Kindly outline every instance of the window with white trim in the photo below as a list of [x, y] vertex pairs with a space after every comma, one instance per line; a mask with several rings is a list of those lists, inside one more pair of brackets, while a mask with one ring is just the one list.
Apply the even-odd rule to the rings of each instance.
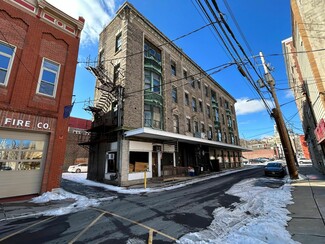
[[44, 57], [42, 64], [38, 86], [37, 91], [37, 93], [53, 97], [55, 97], [56, 89], [58, 81], [60, 68], [60, 65], [56, 63], [45, 58]]
[[4, 43], [0, 42], [0, 85], [7, 85], [12, 64], [15, 50], [15, 47], [12, 46]]

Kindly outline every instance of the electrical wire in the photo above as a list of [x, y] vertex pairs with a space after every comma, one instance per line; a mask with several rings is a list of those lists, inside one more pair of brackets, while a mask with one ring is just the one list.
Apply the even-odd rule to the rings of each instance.
[[[215, 24], [213, 23], [209, 23], [199, 28], [187, 33], [172, 40], [168, 40], [168, 41], [161, 44], [157, 46], [159, 48], [166, 45], [171, 44], [172, 44], [176, 41], [186, 37], [195, 33], [209, 26]], [[124, 59], [138, 55], [142, 54], [146, 51], [143, 51], [145, 50], [137, 52], [121, 57], [114, 58], [108, 59], [104, 59], [100, 61], [102, 62], [111, 62], [111, 61]], [[89, 63], [97, 64], [97, 61], [91, 61], [93, 62], [85, 61], [78, 61], [79, 64], [85, 63], [86, 64], [91, 64]], [[178, 50], [178, 47], [177, 48]]]

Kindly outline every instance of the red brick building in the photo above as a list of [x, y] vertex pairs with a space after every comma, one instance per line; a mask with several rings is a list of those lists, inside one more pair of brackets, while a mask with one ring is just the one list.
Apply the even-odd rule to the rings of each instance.
[[86, 131], [91, 128], [92, 121], [90, 120], [80, 118], [70, 117], [69, 120], [68, 133], [66, 150], [63, 168], [63, 171], [66, 171], [70, 165], [82, 163], [88, 163], [89, 151], [88, 147], [83, 147], [79, 145], [80, 142], [89, 141], [90, 137], [90, 132]]
[[71, 104], [72, 93], [73, 89], [81, 31], [84, 24], [84, 19], [80, 17], [76, 20], [42, 0], [1, 0], [0, 5], [0, 137], [0, 198], [17, 197], [17, 196], [37, 194], [59, 187], [66, 146], [68, 119], [63, 116], [65, 107]]

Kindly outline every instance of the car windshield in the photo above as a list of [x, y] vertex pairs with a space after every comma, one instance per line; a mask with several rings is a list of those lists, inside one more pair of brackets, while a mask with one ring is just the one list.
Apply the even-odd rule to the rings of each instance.
[[267, 164], [267, 167], [282, 167], [282, 164], [280, 163], [271, 163]]

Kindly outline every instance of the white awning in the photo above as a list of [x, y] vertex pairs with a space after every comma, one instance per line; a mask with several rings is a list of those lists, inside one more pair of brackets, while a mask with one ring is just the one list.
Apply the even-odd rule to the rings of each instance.
[[200, 138], [189, 136], [158, 130], [153, 129], [144, 127], [145, 128], [140, 128], [128, 131], [124, 133], [125, 138], [126, 137], [135, 137], [139, 138], [156, 139], [164, 141], [175, 141], [187, 143], [192, 144], [198, 144], [205, 145], [213, 147], [217, 147], [227, 149], [233, 149], [243, 151], [247, 151], [248, 149], [237, 145], [229, 144]]

